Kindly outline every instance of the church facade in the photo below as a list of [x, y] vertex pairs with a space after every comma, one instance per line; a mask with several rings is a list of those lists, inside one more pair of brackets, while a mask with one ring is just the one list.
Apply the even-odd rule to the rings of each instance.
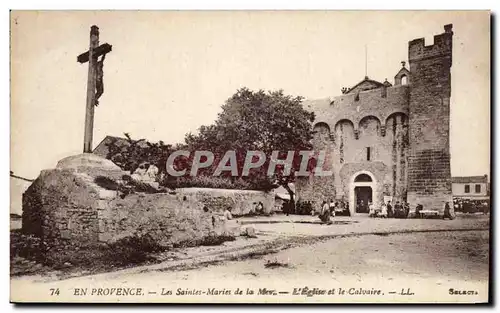
[[408, 53], [409, 69], [404, 61], [392, 84], [388, 81], [378, 82], [367, 77], [351, 88], [343, 88], [340, 97], [306, 101], [303, 106], [316, 114], [313, 143], [315, 151], [326, 150], [324, 169], [333, 172], [331, 176], [311, 176], [297, 182], [298, 198], [304, 201], [341, 200], [348, 202], [351, 214], [365, 213], [357, 209], [357, 203], [373, 201], [377, 205], [389, 200], [409, 203], [412, 212], [417, 204], [422, 204], [427, 209], [443, 211], [446, 202], [452, 203], [449, 137], [453, 25], [444, 25], [444, 32], [434, 36], [434, 44], [425, 46], [425, 38], [416, 39], [409, 42]]

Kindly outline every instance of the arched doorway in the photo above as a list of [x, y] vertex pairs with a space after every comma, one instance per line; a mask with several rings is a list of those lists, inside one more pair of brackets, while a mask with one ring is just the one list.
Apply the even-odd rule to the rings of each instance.
[[376, 188], [376, 182], [375, 178], [373, 174], [367, 171], [361, 171], [354, 174], [351, 178], [349, 189], [350, 200], [349, 203], [349, 207], [351, 215], [360, 214], [365, 214], [369, 211], [368, 207], [368, 203], [373, 201], [377, 199]]
[[369, 211], [368, 204], [373, 201], [372, 196], [372, 188], [368, 186], [358, 186], [354, 188], [355, 196], [355, 213], [368, 213]]

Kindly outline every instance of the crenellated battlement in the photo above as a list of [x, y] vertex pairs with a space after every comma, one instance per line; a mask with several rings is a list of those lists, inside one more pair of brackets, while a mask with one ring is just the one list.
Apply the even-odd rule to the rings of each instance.
[[445, 33], [440, 34], [434, 36], [434, 44], [426, 46], [425, 43], [425, 38], [421, 38], [415, 39], [409, 42], [409, 58], [410, 62], [415, 61], [449, 55], [451, 58], [452, 50], [452, 38], [453, 34], [452, 27], [452, 23], [444, 26]]

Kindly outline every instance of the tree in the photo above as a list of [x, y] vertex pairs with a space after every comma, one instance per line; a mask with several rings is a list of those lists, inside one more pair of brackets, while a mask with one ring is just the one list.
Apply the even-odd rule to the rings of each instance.
[[[109, 153], [106, 157], [123, 169], [133, 173], [141, 163], [147, 162], [156, 165], [160, 172], [158, 178], [163, 177], [160, 184], [174, 188], [178, 186], [214, 186], [218, 188], [241, 188], [241, 187], [260, 190], [270, 190], [282, 185], [289, 193], [293, 211], [295, 203], [295, 195], [289, 184], [296, 180], [295, 172], [300, 168], [302, 157], [298, 152], [312, 149], [312, 124], [314, 120], [314, 114], [305, 110], [302, 106], [302, 97], [285, 95], [282, 90], [266, 92], [262, 90], [252, 91], [247, 88], [241, 88], [225, 102], [214, 124], [200, 127], [198, 134], [188, 133], [185, 137], [185, 144], [166, 145], [162, 142], [151, 143], [143, 139], [133, 140], [129, 134], [125, 132], [126, 142], [114, 141], [108, 144]], [[194, 152], [201, 150], [211, 151], [214, 155], [214, 161], [210, 167], [201, 169], [197, 175], [206, 176], [193, 178], [189, 174], [193, 161]], [[227, 151], [235, 151], [238, 172], [238, 176], [232, 176], [230, 171], [221, 172], [221, 177], [213, 178], [212, 175]], [[267, 159], [261, 167], [251, 169], [248, 176], [243, 174], [243, 168], [248, 151], [262, 151]], [[182, 177], [174, 177], [166, 174], [166, 162], [171, 153], [177, 150], [187, 150], [191, 152], [190, 157], [180, 156], [175, 159], [173, 166], [178, 170], [186, 169], [186, 175]], [[278, 159], [286, 159], [288, 152], [293, 151], [293, 160], [290, 173], [286, 173], [283, 165], [277, 165], [273, 175], [267, 174], [273, 151], [278, 151]], [[308, 164], [307, 170], [311, 170], [316, 165], [313, 157]], [[256, 156], [251, 162], [258, 161]]]
[[[295, 181], [295, 171], [299, 170], [301, 159], [299, 151], [312, 150], [312, 123], [314, 119], [314, 114], [305, 110], [302, 106], [303, 98], [299, 96], [295, 97], [283, 94], [283, 90], [266, 92], [262, 90], [252, 91], [247, 88], [240, 88], [222, 107], [222, 111], [213, 125], [200, 127], [198, 135], [187, 134], [185, 138], [186, 143], [191, 151], [200, 150], [207, 150], [214, 153], [215, 159], [212, 169], [216, 167], [224, 154], [229, 150], [236, 151], [238, 167], [238, 173], [241, 175], [247, 151], [263, 151], [266, 157], [266, 162], [262, 167], [250, 170], [250, 176], [241, 178], [250, 180], [262, 186], [282, 186], [289, 192], [292, 205], [294, 205], [294, 194], [288, 184]], [[289, 151], [295, 151], [290, 175], [285, 174], [283, 166], [278, 166], [274, 176], [268, 177], [267, 171], [273, 151], [279, 151], [279, 159], [284, 159]], [[314, 164], [314, 159], [308, 165], [309, 170]]]

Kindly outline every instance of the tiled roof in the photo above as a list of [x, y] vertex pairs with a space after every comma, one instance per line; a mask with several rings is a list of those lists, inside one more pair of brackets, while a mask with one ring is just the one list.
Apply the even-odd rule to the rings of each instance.
[[483, 175], [485, 176], [462, 176], [452, 177], [452, 183], [487, 183], [487, 175]]

